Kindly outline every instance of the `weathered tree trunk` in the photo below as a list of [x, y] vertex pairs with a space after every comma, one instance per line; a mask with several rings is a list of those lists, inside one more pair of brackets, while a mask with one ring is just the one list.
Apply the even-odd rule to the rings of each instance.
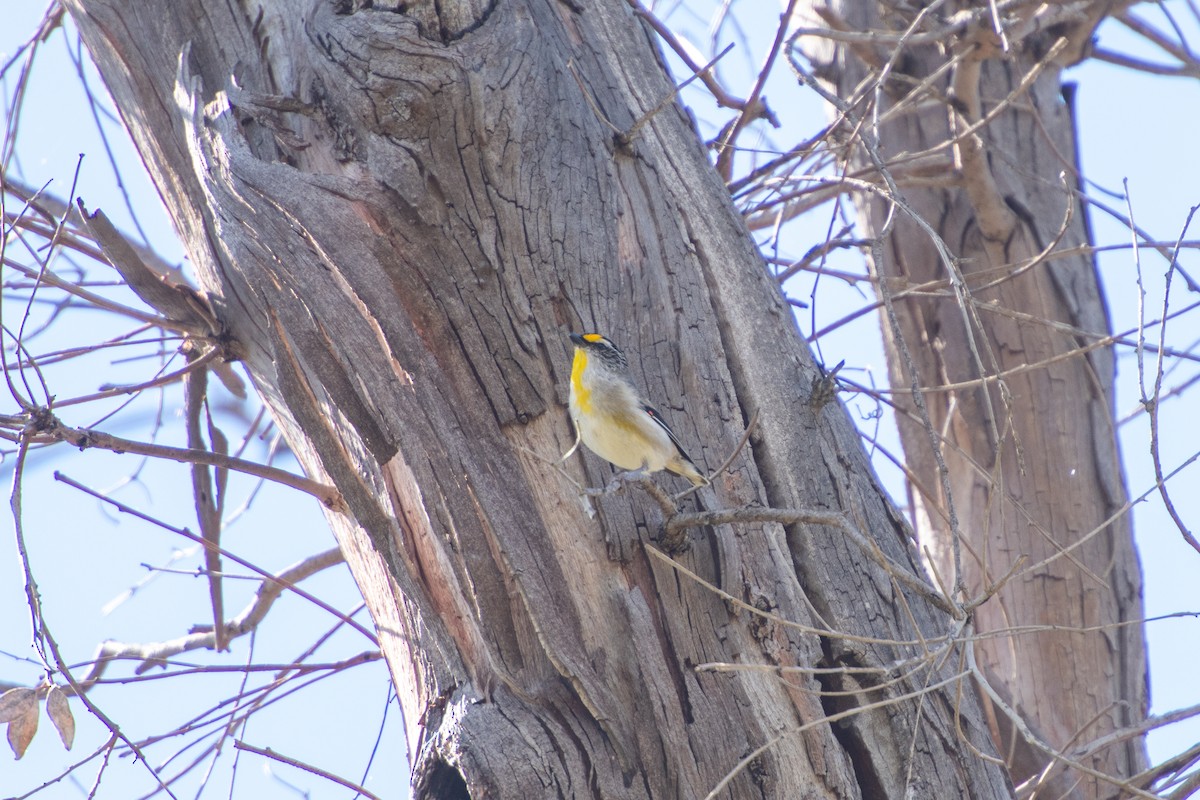
[[[1003, 53], [986, 4], [943, 5], [916, 33], [943, 27], [961, 7], [976, 12], [953, 36], [906, 44], [879, 98], [881, 116], [903, 104], [905, 110], [879, 127], [879, 147], [910, 207], [933, 226], [950, 251], [952, 271], [928, 234], [902, 212], [874, 270], [895, 297], [897, 331], [885, 320], [892, 385], [907, 414], [899, 417], [905, 455], [925, 493], [913, 495], [922, 540], [933, 550], [934, 566], [948, 583], [955, 575], [950, 514], [957, 511], [966, 595], [975, 598], [1020, 566], [998, 594], [974, 613], [979, 632], [999, 632], [978, 647], [982, 669], [1037, 737], [1106, 775], [1130, 777], [1147, 765], [1142, 738], [1133, 736], [1081, 757], [1087, 743], [1145, 719], [1147, 697], [1140, 568], [1133, 547], [1124, 480], [1116, 444], [1113, 409], [1114, 361], [1110, 346], [1087, 350], [1111, 332], [1091, 254], [1072, 250], [1091, 244], [1085, 216], [1074, 193], [1077, 183], [1075, 133], [1059, 80], [1062, 67], [1076, 61], [1109, 4], [1099, 2], [1067, 12], [1053, 5], [1005, 10], [1028, 23], [1006, 27], [1010, 53]], [[1017, 785], [1033, 778], [1039, 797], [1108, 797], [1118, 793], [1112, 784], [1059, 766], [1042, 775], [1049, 758], [1020, 735], [1000, 708], [988, 707], [994, 734]], [[869, 120], [873, 86], [863, 81], [892, 58], [896, 39], [835, 45], [817, 34], [801, 40], [818, 73], [840, 98], [864, 91], [856, 116]], [[905, 32], [916, 12], [881, 3], [846, 2], [805, 23], [848, 31]], [[949, 477], [947, 498], [929, 434], [912, 399], [913, 367], [924, 396]], [[882, 230], [890, 208], [877, 198], [859, 198], [868, 236]], [[869, 180], [880, 177], [866, 151], [857, 144], [848, 160]], [[923, 93], [911, 91], [954, 56], [959, 60]], [[911, 365], [907, 363], [897, 332], [907, 344]]]
[[[588, 101], [622, 130], [671, 92], [651, 39], [623, 2], [410, 3], [393, 11], [346, 2], [232, 4], [68, 0], [68, 5], [182, 234], [196, 270], [260, 390], [309, 473], [339, 487], [350, 511], [329, 518], [377, 625], [407, 720], [418, 797], [702, 797], [744, 758], [768, 744], [721, 796], [1004, 797], [1011, 791], [1004, 772], [974, 753], [992, 748], [974, 695], [952, 679], [958, 658], [892, 673], [955, 630], [955, 621], [897, 582], [832, 526], [742, 524], [705, 531], [678, 560], [725, 597], [653, 554], [660, 509], [635, 491], [602, 499], [595, 519], [555, 461], [573, 438], [565, 409], [570, 329], [601, 329], [630, 350], [637, 376], [697, 459], [715, 466], [732, 451], [754, 409], [761, 413], [751, 444], [714, 488], [722, 506], [756, 503], [843, 512], [904, 574], [918, 574], [902, 522], [889, 510], [842, 409], [810, 406], [813, 363], [682, 112], [670, 106], [623, 150]], [[881, 667], [878, 673], [697, 672], [712, 661], [776, 667]], [[584, 455], [563, 465], [572, 479], [596, 487], [612, 475], [608, 466]], [[890, 699], [894, 702], [828, 723], [824, 715]], [[816, 634], [787, 621], [867, 638]]]

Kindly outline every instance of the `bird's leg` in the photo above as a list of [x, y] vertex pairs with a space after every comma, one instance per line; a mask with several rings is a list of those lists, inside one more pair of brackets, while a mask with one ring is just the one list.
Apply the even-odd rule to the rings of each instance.
[[625, 483], [640, 483], [643, 479], [648, 479], [651, 473], [649, 469], [649, 464], [647, 460], [643, 460], [641, 465], [638, 469], [632, 470], [626, 470], [618, 473], [613, 480]]
[[627, 485], [640, 483], [649, 477], [649, 473], [645, 469], [637, 470], [623, 471], [616, 473], [607, 485], [598, 489], [586, 489], [585, 494], [590, 497], [607, 496], [618, 494], [624, 491]]

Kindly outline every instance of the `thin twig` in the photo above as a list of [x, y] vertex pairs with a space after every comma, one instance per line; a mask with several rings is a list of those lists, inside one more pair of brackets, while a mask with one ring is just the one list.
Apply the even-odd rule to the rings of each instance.
[[697, 64], [689, 52], [667, 26], [637, 0], [627, 0], [635, 15], [644, 20], [655, 32], [679, 57], [693, 75], [698, 75], [719, 106], [742, 111], [746, 106], [746, 102], [729, 94], [712, 73]]
[[360, 785], [322, 769], [276, 752], [270, 748], [261, 748], [248, 744], [241, 740], [234, 740], [235, 749], [260, 755], [321, 777], [355, 791], [371, 800], [381, 800], [376, 795]]
[[732, 167], [736, 140], [746, 126], [759, 117], [765, 117], [778, 127], [778, 123], [762, 101], [762, 93], [772, 69], [787, 36], [788, 26], [792, 18], [798, 0], [789, 0], [780, 18], [775, 37], [744, 106], [739, 112], [733, 123], [717, 144], [718, 150], [716, 168], [727, 184], [732, 176]]
[[187, 529], [175, 527], [153, 518], [129, 506], [79, 483], [55, 470], [54, 478], [112, 506], [122, 513], [126, 513], [152, 523], [162, 528], [207, 548], [215, 548], [226, 558], [270, 580], [279, 580], [287, 588], [353, 628], [364, 636], [375, 645], [379, 644], [375, 634], [330, 605], [292, 583], [287, 582], [250, 562], [223, 548], [219, 548]]
[[617, 142], [623, 146], [630, 144], [644, 125], [661, 111], [676, 98], [681, 91], [693, 81], [702, 76], [709, 74], [718, 61], [733, 49], [733, 44], [730, 44], [703, 67], [681, 83], [676, 86], [673, 91], [663, 98], [655, 108], [644, 114], [625, 132], [618, 135]]
[[860, 532], [841, 513], [795, 509], [742, 506], [737, 508], [710, 511], [677, 513], [666, 521], [665, 528], [668, 538], [678, 535], [683, 529], [695, 527], [709, 527], [728, 524], [773, 523], [783, 525], [807, 524], [837, 528], [858, 546], [860, 550], [899, 582], [925, 599], [940, 610], [959, 619], [963, 613], [948, 599], [907, 570], [891, 561], [878, 545]]
[[[883, 645], [893, 647], [921, 647], [922, 638], [903, 640], [864, 636], [804, 624], [761, 609], [721, 589], [658, 548], [648, 546], [645, 551], [652, 557], [662, 562], [672, 569], [736, 608], [755, 616], [781, 626], [827, 639], [875, 645]], [[926, 642], [941, 643], [950, 639], [949, 635], [935, 637], [925, 637]]]
[[64, 441], [81, 449], [96, 448], [117, 453], [131, 453], [191, 464], [204, 464], [260, 477], [304, 492], [316, 498], [328, 509], [344, 513], [347, 507], [340, 493], [336, 488], [275, 467], [204, 450], [173, 447], [126, 439], [96, 430], [70, 427], [51, 417], [39, 421], [37, 432], [30, 444], [52, 441]]
[[[1200, 543], [1182, 520], [1168, 492], [1162, 468], [1159, 446], [1159, 403], [1161, 399], [1164, 369], [1163, 364], [1166, 329], [1165, 323], [1159, 327], [1159, 339], [1153, 393], [1152, 397], [1146, 398], [1143, 382], [1142, 404], [1149, 411], [1150, 429], [1150, 449], [1158, 488], [1165, 507], [1186, 543], [1200, 553]], [[1178, 245], [1170, 263], [1165, 279], [1162, 317], [1166, 318], [1168, 314], [1171, 284], [1178, 258]], [[1200, 206], [1191, 207], [1178, 240], [1183, 240], [1194, 216]], [[1139, 372], [1141, 362], [1139, 350]]]
[[[286, 587], [294, 585], [319, 572], [344, 562], [340, 549], [336, 547], [306, 558], [271, 577], [261, 578], [259, 587], [249, 605], [227, 622], [221, 621], [220, 626], [224, 632], [226, 643], [256, 630]], [[168, 641], [145, 643], [126, 643], [109, 640], [102, 643], [93, 657], [91, 670], [79, 681], [85, 690], [100, 681], [109, 664], [115, 660], [136, 660], [142, 662], [135, 672], [139, 675], [151, 666], [163, 664], [171, 656], [198, 649], [217, 649], [218, 638], [214, 630], [196, 632]]]
[[601, 110], [582, 80], [574, 66], [573, 59], [569, 59], [566, 65], [567, 69], [571, 73], [586, 101], [596, 117], [600, 121], [610, 128], [614, 135], [619, 136], [623, 133]]
[[720, 475], [730, 466], [747, 443], [758, 422], [760, 409], [756, 408], [753, 412], [749, 421], [738, 443], [729, 456], [721, 465], [707, 477], [710, 481], [717, 476]]
[[[74, 690], [79, 694], [79, 685], [62, 655], [42, 613], [41, 599], [32, 569], [24, 539], [22, 500], [23, 471], [29, 446], [23, 441], [14, 467], [13, 484], [10, 502], [29, 606], [32, 617], [32, 632], [35, 648], [49, 672], [58, 671]], [[150, 773], [160, 788], [173, 798], [175, 797], [139, 747], [121, 731], [119, 726], [93, 702], [86, 697], [80, 696], [81, 700], [90, 712], [109, 730], [111, 735], [118, 738], [126, 744]]]
[[162, 387], [172, 384], [197, 370], [207, 369], [209, 364], [222, 355], [218, 348], [207, 348], [205, 352], [192, 360], [184, 367], [173, 372], [158, 375], [150, 380], [136, 384], [115, 386], [87, 395], [60, 400], [56, 397], [51, 405], [55, 409], [84, 404], [107, 398], [139, 393], [149, 389]]
[[1091, 777], [1148, 800], [1160, 800], [1153, 795], [1135, 786], [1128, 780], [1124, 780], [1104, 773], [1068, 756], [1060, 750], [1045, 742], [1035, 734], [1025, 721], [1000, 695], [993, 687], [976, 663], [973, 644], [969, 641], [964, 648], [967, 659], [968, 669], [993, 704], [1002, 711], [1017, 731], [1031, 746], [1043, 752], [1052, 759], [1051, 763], [1059, 763], [1073, 768]]
[[970, 671], [962, 671], [935, 683], [928, 684], [918, 690], [871, 703], [856, 706], [841, 712], [826, 715], [820, 718], [784, 731], [750, 753], [731, 769], [717, 785], [705, 796], [705, 800], [715, 800], [734, 778], [750, 765], [757, 758], [774, 747], [785, 738], [800, 734], [819, 725], [826, 725], [870, 711], [895, 705], [908, 700], [918, 698], [962, 680], [969, 675]]

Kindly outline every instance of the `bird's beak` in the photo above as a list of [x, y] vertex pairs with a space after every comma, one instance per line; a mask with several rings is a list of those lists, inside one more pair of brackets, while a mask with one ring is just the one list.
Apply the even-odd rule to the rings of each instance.
[[583, 336], [577, 333], [571, 333], [569, 337], [573, 344], [579, 347], [584, 347], [587, 343]]

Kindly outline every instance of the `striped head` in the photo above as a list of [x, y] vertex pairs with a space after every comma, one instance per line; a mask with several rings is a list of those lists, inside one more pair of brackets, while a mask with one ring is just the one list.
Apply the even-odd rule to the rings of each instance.
[[573, 333], [569, 335], [576, 349], [576, 362], [583, 356], [585, 363], [591, 359], [595, 359], [608, 368], [615, 371], [624, 371], [628, 369], [628, 364], [625, 354], [608, 338], [598, 333], [589, 333], [581, 334]]
[[570, 401], [573, 419], [578, 420], [581, 413], [592, 413], [592, 390], [599, 385], [610, 385], [614, 382], [627, 383], [628, 364], [624, 353], [606, 337], [597, 333], [571, 334], [570, 338], [575, 347], [571, 374]]

